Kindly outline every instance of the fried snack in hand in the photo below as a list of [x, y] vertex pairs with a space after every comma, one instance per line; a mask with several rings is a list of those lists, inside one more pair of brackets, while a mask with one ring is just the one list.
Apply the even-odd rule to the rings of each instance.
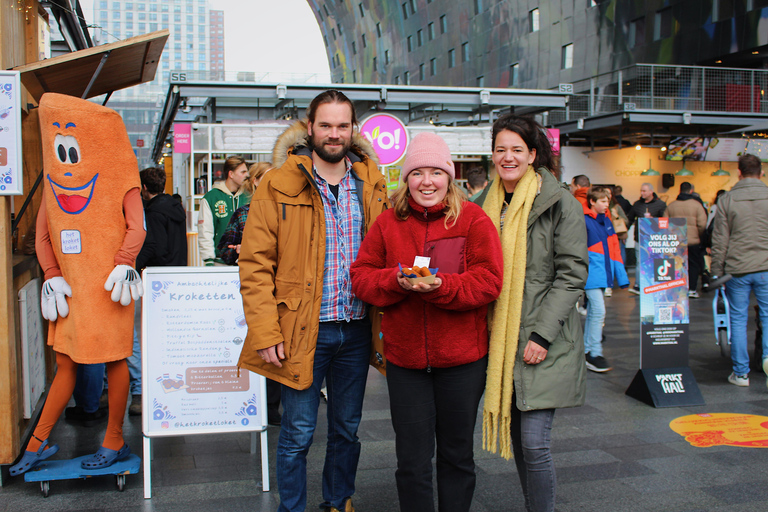
[[427, 267], [422, 267], [421, 266], [419, 275], [422, 277], [429, 277], [431, 274], [430, 269]]

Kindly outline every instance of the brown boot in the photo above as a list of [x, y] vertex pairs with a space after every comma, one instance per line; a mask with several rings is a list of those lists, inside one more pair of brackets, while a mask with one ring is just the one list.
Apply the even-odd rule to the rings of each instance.
[[352, 504], [352, 501], [350, 497], [345, 503], [344, 510], [342, 511], [338, 509], [335, 507], [331, 507], [327, 509], [330, 512], [355, 512], [355, 510]]
[[142, 395], [131, 395], [131, 402], [129, 408], [128, 407], [129, 416], [142, 416]]

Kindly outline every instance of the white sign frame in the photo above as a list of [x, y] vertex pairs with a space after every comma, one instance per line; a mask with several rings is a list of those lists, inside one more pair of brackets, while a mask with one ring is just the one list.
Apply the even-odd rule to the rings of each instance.
[[[21, 121], [22, 117], [21, 106], [21, 89], [20, 72], [0, 70], [0, 153], [0, 192], [0, 196], [23, 195], [23, 165]], [[3, 160], [6, 164], [2, 165]]]
[[144, 498], [151, 499], [151, 438], [200, 434], [252, 432], [251, 452], [255, 454], [256, 434], [260, 434], [262, 469], [262, 491], [269, 492], [266, 398], [266, 379], [245, 369], [239, 370], [239, 379], [232, 367], [236, 366], [247, 330], [243, 314], [238, 267], [148, 267], [142, 274], [143, 295], [141, 308], [142, 358], [142, 421], [144, 461]]
[[43, 330], [43, 320], [41, 312], [41, 278], [34, 278], [18, 291], [19, 302], [22, 348], [23, 396], [23, 418], [31, 419], [35, 406], [45, 390], [46, 382], [45, 340]]

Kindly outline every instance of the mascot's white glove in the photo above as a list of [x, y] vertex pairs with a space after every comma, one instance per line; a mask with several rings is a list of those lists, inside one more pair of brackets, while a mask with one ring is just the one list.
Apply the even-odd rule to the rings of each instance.
[[41, 303], [42, 317], [52, 322], [57, 320], [58, 316], [67, 317], [69, 309], [66, 296], [72, 297], [72, 291], [70, 286], [63, 277], [57, 276], [45, 281], [42, 290]]
[[134, 268], [127, 265], [117, 265], [110, 274], [105, 284], [105, 289], [112, 292], [111, 299], [114, 302], [119, 302], [124, 306], [129, 306], [131, 299], [136, 300], [143, 295], [143, 291], [141, 279], [138, 273]]

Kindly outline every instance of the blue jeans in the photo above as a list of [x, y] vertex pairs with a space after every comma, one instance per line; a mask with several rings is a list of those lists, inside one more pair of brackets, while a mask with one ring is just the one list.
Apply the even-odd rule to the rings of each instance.
[[96, 412], [99, 408], [99, 401], [102, 391], [104, 381], [105, 363], [99, 363], [97, 364], [78, 364], [77, 369], [76, 383], [73, 392], [76, 406], [82, 407], [85, 412], [90, 413]]
[[726, 295], [730, 304], [731, 352], [733, 371], [736, 375], [747, 375], [749, 371], [749, 362], [747, 332], [747, 328], [750, 298], [750, 292], [754, 292], [758, 304], [760, 318], [763, 326], [762, 337], [763, 357], [768, 357], [768, 272], [759, 272], [732, 278], [726, 285]]
[[280, 498], [279, 512], [305, 511], [307, 499], [306, 457], [312, 443], [317, 421], [320, 392], [325, 379], [327, 390], [327, 408], [328, 430], [325, 462], [323, 472], [323, 507], [333, 506], [343, 511], [345, 501], [354, 494], [356, 472], [361, 448], [357, 433], [362, 414], [362, 408], [368, 370], [371, 339], [371, 325], [368, 319], [350, 322], [320, 322], [314, 357], [313, 383], [307, 390], [297, 390], [283, 385], [281, 391], [284, 410], [277, 448], [277, 480]]
[[513, 394], [512, 402], [511, 431], [514, 457], [522, 487], [527, 512], [554, 512], [555, 508], [556, 482], [555, 470], [550, 449], [552, 427], [555, 409], [548, 409], [523, 412], [515, 406], [516, 398]]
[[133, 354], [127, 358], [127, 363], [129, 371], [130, 383], [130, 391], [131, 395], [142, 395], [142, 384], [141, 379], [142, 375], [141, 354], [141, 311], [142, 299], [135, 300], [134, 323]]
[[587, 312], [584, 330], [584, 335], [585, 353], [594, 357], [603, 356], [601, 339], [602, 340], [603, 323], [606, 315], [606, 310], [604, 300], [604, 288], [586, 289], [585, 292], [588, 300], [587, 307]]

